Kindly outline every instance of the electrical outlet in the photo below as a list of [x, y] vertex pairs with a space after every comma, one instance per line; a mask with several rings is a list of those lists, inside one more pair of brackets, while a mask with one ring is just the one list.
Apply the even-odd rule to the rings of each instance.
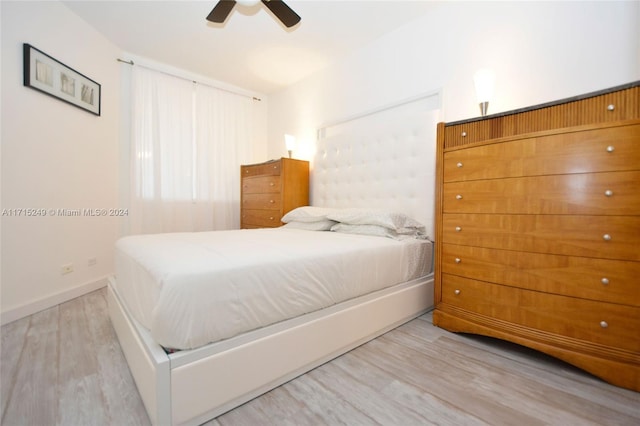
[[68, 274], [73, 272], [73, 264], [69, 263], [70, 264], [61, 265], [61, 274], [63, 275]]
[[97, 259], [96, 257], [92, 257], [88, 259], [88, 266], [95, 266], [97, 263]]

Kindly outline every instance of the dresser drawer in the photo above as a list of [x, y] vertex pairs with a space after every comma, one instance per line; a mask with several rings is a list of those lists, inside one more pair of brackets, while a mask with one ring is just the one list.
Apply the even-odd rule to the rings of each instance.
[[260, 176], [258, 177], [254, 177], [242, 179], [242, 189], [243, 193], [247, 194], [254, 193], [277, 193], [281, 191], [281, 176]]
[[445, 147], [447, 148], [459, 146], [477, 142], [485, 141], [493, 137], [490, 132], [491, 122], [490, 120], [478, 120], [445, 127]]
[[640, 352], [640, 308], [531, 291], [478, 281], [445, 274], [442, 278], [442, 302], [476, 313], [543, 331], [608, 346]]
[[443, 187], [443, 211], [454, 213], [493, 213], [516, 214], [562, 214], [585, 215], [637, 215], [640, 211], [640, 171], [629, 171], [625, 172], [591, 173], [496, 179], [445, 183]]
[[443, 164], [445, 182], [508, 177], [531, 176], [556, 174], [635, 170], [640, 170], [640, 124], [634, 124], [589, 130], [559, 133], [550, 135], [513, 140], [445, 152]]
[[241, 224], [242, 228], [251, 228], [274, 227], [282, 226], [280, 219], [280, 212], [277, 210], [258, 210], [246, 209], [242, 211]]
[[445, 136], [444, 145], [445, 149], [485, 140], [508, 137], [530, 133], [571, 127], [605, 123], [612, 123], [617, 121], [637, 119], [640, 115], [640, 87], [636, 87], [620, 90], [581, 99], [548, 106], [542, 106], [518, 113], [514, 113], [457, 123], [453, 123], [446, 126], [444, 132]]
[[280, 175], [281, 171], [281, 161], [279, 160], [253, 165], [245, 165], [241, 166], [241, 176], [242, 178], [246, 177], [268, 175]]
[[640, 233], [640, 216], [579, 216], [557, 215], [506, 215], [445, 213], [442, 218], [443, 243], [519, 251], [599, 258], [640, 261], [639, 239]]
[[281, 203], [280, 194], [277, 193], [273, 194], [268, 193], [264, 194], [260, 193], [258, 194], [243, 194], [242, 207], [244, 209], [270, 209], [279, 210], [281, 207]]
[[466, 246], [443, 244], [441, 261], [442, 273], [510, 286], [550, 293], [635, 306], [640, 307], [640, 262], [601, 259], [522, 252]]

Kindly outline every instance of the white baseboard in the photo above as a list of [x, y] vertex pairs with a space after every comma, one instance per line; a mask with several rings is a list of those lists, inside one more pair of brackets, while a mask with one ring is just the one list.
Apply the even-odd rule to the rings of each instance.
[[0, 325], [4, 325], [17, 320], [68, 301], [104, 287], [108, 285], [108, 275], [98, 279], [61, 292], [26, 304], [0, 313]]

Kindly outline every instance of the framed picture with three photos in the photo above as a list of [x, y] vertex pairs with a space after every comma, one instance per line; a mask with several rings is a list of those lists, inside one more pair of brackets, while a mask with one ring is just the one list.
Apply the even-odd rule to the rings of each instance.
[[101, 85], [93, 80], [66, 65], [31, 45], [24, 42], [23, 46], [24, 76], [24, 86], [29, 87], [85, 110], [100, 117]]

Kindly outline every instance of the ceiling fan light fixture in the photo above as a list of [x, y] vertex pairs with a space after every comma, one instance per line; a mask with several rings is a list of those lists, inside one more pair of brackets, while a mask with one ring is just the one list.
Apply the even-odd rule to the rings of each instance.
[[219, 0], [216, 5], [206, 18], [208, 21], [216, 23], [224, 23], [225, 21], [231, 13], [236, 3], [238, 3], [243, 6], [254, 6], [261, 1], [272, 14], [282, 22], [282, 24], [288, 28], [292, 27], [298, 23], [301, 19], [292, 9], [285, 4], [283, 0]]
[[243, 6], [250, 7], [254, 6], [260, 2], [262, 0], [236, 0], [238, 4], [242, 5]]

